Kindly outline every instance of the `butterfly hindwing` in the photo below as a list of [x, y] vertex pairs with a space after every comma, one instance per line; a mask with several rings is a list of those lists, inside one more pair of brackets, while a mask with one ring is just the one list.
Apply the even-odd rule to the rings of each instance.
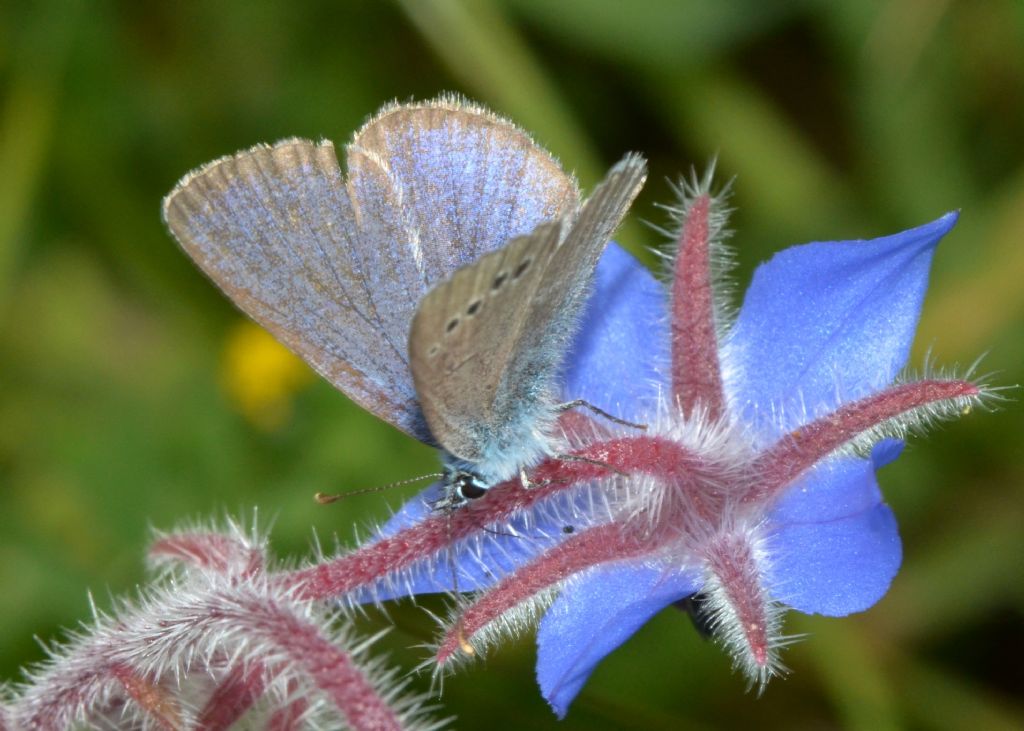
[[538, 424], [550, 409], [551, 387], [576, 327], [599, 256], [643, 183], [646, 166], [640, 157], [631, 155], [614, 167], [577, 214], [538, 226], [530, 235], [513, 239], [505, 247], [461, 269], [426, 295], [416, 314], [410, 338], [411, 366], [425, 416], [439, 442], [456, 456], [469, 462], [480, 462], [494, 444], [500, 452], [516, 448], [517, 442], [529, 442]]
[[[433, 289], [423, 300], [413, 321], [409, 347], [413, 377], [428, 423], [445, 448], [454, 455], [470, 462], [479, 462], [484, 456], [482, 447], [497, 431], [512, 425], [512, 414], [494, 414], [494, 395], [500, 387], [504, 365], [510, 359], [520, 318], [527, 314], [522, 304], [533, 296], [543, 278], [545, 269], [560, 240], [563, 222], [557, 220], [539, 225], [530, 235], [515, 238], [500, 250], [485, 255]], [[518, 410], [525, 415], [531, 407], [531, 394], [524, 388]]]
[[624, 217], [645, 180], [646, 163], [639, 155], [628, 155], [613, 167], [587, 200], [549, 261], [540, 284], [530, 302], [520, 330], [515, 336], [515, 358], [510, 361], [507, 371], [507, 384], [496, 396], [499, 401], [515, 399], [516, 384], [521, 380], [518, 374], [540, 370], [552, 374], [557, 369], [570, 345], [589, 294], [595, 268], [608, 242]]

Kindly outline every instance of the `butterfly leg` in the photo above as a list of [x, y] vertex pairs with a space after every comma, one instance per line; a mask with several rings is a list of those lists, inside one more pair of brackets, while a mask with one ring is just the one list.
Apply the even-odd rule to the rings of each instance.
[[[613, 465], [603, 461], [575, 454], [565, 453], [554, 455], [554, 458], [561, 461], [572, 461], [585, 463], [599, 466], [621, 476], [628, 476], [628, 473], [624, 472]], [[536, 489], [552, 484], [564, 482], [564, 480], [551, 480], [533, 481], [529, 479], [524, 469], [520, 468], [520, 479], [523, 489]]]
[[579, 407], [586, 408], [596, 414], [608, 420], [621, 425], [642, 430], [646, 430], [648, 425], [631, 422], [617, 417], [607, 412], [593, 404], [583, 399], [578, 399], [560, 404], [555, 407], [556, 412], [564, 412]]
[[[530, 490], [546, 487], [546, 486], [557, 483], [562, 482], [561, 480], [553, 480], [549, 479], [539, 480], [532, 480], [527, 473], [525, 468], [520, 468], [519, 473], [520, 482], [523, 489]], [[562, 455], [555, 455], [555, 459], [560, 459]]]
[[628, 476], [628, 473], [624, 472], [613, 465], [603, 461], [579, 455], [571, 454], [558, 454], [555, 458], [562, 461], [570, 461], [581, 462], [599, 466], [604, 468], [621, 476]]

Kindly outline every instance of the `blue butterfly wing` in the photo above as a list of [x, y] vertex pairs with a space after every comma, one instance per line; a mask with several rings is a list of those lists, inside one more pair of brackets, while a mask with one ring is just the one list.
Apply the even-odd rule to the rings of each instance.
[[541, 222], [555, 219], [578, 207], [579, 193], [574, 179], [563, 171], [556, 160], [514, 124], [476, 106], [449, 97], [426, 103], [388, 107], [359, 131], [350, 146], [349, 167], [354, 195], [363, 202], [372, 197], [363, 191], [363, 173], [373, 159], [386, 169], [401, 202], [406, 224], [416, 237], [405, 250], [421, 263], [424, 292], [452, 274], [455, 270], [506, 244], [512, 238], [530, 233]]
[[[364, 230], [346, 188], [332, 144], [289, 139], [270, 147], [262, 146], [214, 162], [185, 177], [164, 201], [164, 221], [185, 250], [234, 303], [361, 406], [417, 438], [431, 441], [408, 372], [404, 336], [382, 318], [381, 309], [386, 303], [375, 277], [380, 273], [367, 269], [361, 255], [371, 244], [369, 237], [381, 235], [385, 224], [377, 218], [374, 229]], [[399, 302], [394, 306], [411, 310], [412, 305]]]
[[551, 392], [561, 363], [577, 329], [599, 257], [643, 184], [647, 166], [641, 157], [631, 154], [614, 167], [577, 214], [539, 224], [527, 235], [515, 237], [501, 249], [485, 254], [433, 288], [423, 299], [415, 315], [409, 342], [412, 370], [425, 415], [439, 441], [451, 454], [474, 464], [484, 478], [501, 480], [545, 451], [545, 421], [551, 419]]
[[348, 177], [342, 175], [332, 143], [292, 140], [255, 148], [211, 163], [186, 176], [164, 201], [164, 219], [177, 240], [208, 276], [243, 310], [359, 405], [424, 442], [435, 444], [423, 417], [408, 368], [407, 343], [411, 319], [425, 291], [464, 263], [575, 203], [575, 184], [546, 153], [510, 123], [477, 108], [446, 99], [431, 103], [389, 107], [362, 128], [347, 150]]
[[646, 180], [646, 161], [638, 154], [629, 154], [612, 168], [586, 201], [569, 226], [564, 238], [551, 255], [536, 291], [530, 299], [518, 330], [509, 337], [511, 351], [502, 392], [496, 395], [497, 400], [515, 398], [515, 392], [526, 374], [541, 372], [553, 378], [574, 337], [591, 289], [597, 264], [615, 231], [621, 223]]

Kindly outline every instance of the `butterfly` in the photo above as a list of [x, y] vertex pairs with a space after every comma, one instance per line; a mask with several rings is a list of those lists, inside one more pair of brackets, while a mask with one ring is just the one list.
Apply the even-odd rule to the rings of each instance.
[[216, 160], [185, 176], [163, 201], [163, 220], [186, 253], [239, 307], [357, 404], [417, 439], [443, 450], [444, 492], [438, 507], [457, 507], [556, 452], [557, 372], [576, 329], [598, 258], [644, 181], [645, 162], [631, 154], [617, 164], [583, 204], [575, 181], [520, 128], [478, 106], [447, 96], [431, 102], [389, 105], [366, 123], [345, 148], [347, 175], [342, 173], [332, 142], [289, 139]]

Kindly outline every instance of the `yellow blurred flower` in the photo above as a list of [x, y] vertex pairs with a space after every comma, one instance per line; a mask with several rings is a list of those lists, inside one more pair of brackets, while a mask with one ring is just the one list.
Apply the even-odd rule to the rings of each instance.
[[249, 321], [243, 321], [232, 329], [225, 344], [222, 365], [222, 382], [230, 398], [245, 417], [257, 427], [270, 431], [282, 426], [290, 418], [294, 394], [312, 380], [313, 373], [304, 362], [279, 343], [264, 329]]

